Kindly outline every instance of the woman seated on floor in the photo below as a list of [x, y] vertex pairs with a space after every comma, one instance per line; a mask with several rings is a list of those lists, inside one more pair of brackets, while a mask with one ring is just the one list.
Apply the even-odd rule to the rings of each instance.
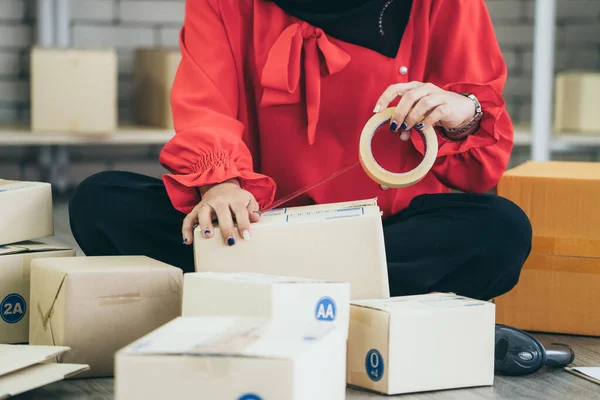
[[[513, 144], [513, 127], [502, 97], [507, 71], [484, 0], [188, 0], [180, 40], [182, 59], [171, 93], [176, 134], [161, 152], [160, 162], [170, 171], [161, 180], [126, 172], [104, 172], [88, 178], [78, 188], [70, 204], [71, 227], [75, 237], [87, 256], [143, 254], [193, 272], [192, 229], [198, 224], [208, 240], [224, 240], [231, 246], [252, 236], [252, 225], [273, 201], [357, 162], [360, 131], [372, 115], [394, 105], [396, 109], [387, 132], [376, 135], [372, 149], [380, 164], [392, 172], [413, 169], [423, 158], [424, 146], [418, 131], [434, 126], [439, 140], [438, 158], [429, 174], [417, 184], [403, 189], [384, 188], [373, 181], [358, 167], [308, 192], [289, 205], [318, 204], [377, 197], [383, 213], [391, 295], [395, 296], [443, 291], [487, 300], [507, 292], [516, 284], [531, 247], [531, 226], [526, 216], [515, 204], [485, 192], [494, 188], [508, 164]], [[217, 219], [224, 237], [215, 237], [212, 220]]]

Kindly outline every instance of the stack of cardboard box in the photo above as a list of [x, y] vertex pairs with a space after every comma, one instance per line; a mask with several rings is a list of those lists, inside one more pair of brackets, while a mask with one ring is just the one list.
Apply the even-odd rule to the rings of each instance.
[[[114, 133], [119, 124], [118, 101], [118, 77], [117, 54], [114, 48], [97, 49], [51, 48], [33, 47], [31, 51], [30, 87], [31, 109], [31, 131], [46, 134], [66, 133], [81, 135], [101, 135]], [[134, 118], [136, 123], [160, 128], [173, 129], [173, 123], [170, 102], [170, 92], [181, 57], [179, 48], [140, 48], [135, 51], [133, 79]]]
[[178, 399], [207, 398], [230, 398], [252, 400], [272, 398], [344, 400], [346, 386], [350, 385], [390, 395], [415, 392], [492, 385], [494, 380], [494, 304], [450, 294], [439, 293], [390, 299], [380, 211], [374, 200], [358, 202], [278, 209], [267, 213], [253, 226], [254, 236], [231, 247], [224, 244], [217, 226], [215, 238], [205, 239], [197, 234], [195, 242], [196, 272], [184, 275], [182, 316], [120, 350], [116, 357], [116, 399], [157, 399], [175, 395]]
[[495, 300], [497, 308], [497, 322], [533, 331], [588, 335], [600, 335], [600, 309], [597, 305], [600, 301], [600, 214], [598, 206], [600, 202], [600, 164], [581, 162], [528, 162], [506, 172], [498, 187], [498, 194], [514, 202], [524, 210], [531, 220], [534, 235], [532, 252], [522, 271], [519, 282], [513, 290]]
[[72, 249], [32, 241], [53, 235], [54, 230], [52, 210], [52, 197], [50, 184], [38, 182], [23, 182], [0, 180], [0, 344], [19, 343], [27, 343], [29, 333], [29, 316], [32, 312], [30, 304], [30, 267], [33, 259], [47, 257], [73, 257], [76, 253]]

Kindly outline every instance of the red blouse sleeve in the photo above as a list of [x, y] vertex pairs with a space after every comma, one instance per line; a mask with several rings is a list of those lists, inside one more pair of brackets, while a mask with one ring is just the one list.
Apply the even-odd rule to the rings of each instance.
[[[507, 77], [507, 68], [497, 41], [491, 20], [484, 0], [436, 0], [433, 6], [430, 23], [431, 38], [427, 61], [426, 82], [430, 82], [446, 90], [461, 93], [472, 93], [479, 99], [484, 113], [479, 128], [475, 133], [460, 141], [451, 141], [444, 136], [442, 130], [438, 129], [439, 147], [438, 158], [431, 171], [448, 187], [468, 192], [485, 192], [495, 187], [508, 164], [513, 145], [513, 125], [506, 109], [502, 94]], [[422, 139], [413, 140], [418, 150], [423, 153], [424, 149]]]
[[238, 72], [235, 67], [230, 45], [217, 7], [212, 0], [186, 2], [186, 16], [180, 36], [181, 61], [171, 90], [171, 104], [176, 134], [161, 151], [160, 162], [170, 173], [162, 178], [175, 209], [188, 214], [200, 199], [196, 189], [204, 185], [218, 183], [238, 177], [243, 188], [253, 193], [261, 208], [267, 207], [273, 200], [276, 188], [275, 183], [271, 178], [254, 172], [251, 153], [243, 140], [244, 126], [237, 118], [239, 98]]

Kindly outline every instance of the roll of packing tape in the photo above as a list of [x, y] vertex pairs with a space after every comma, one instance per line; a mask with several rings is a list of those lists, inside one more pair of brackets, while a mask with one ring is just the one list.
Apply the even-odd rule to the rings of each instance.
[[410, 171], [402, 173], [394, 173], [386, 170], [377, 163], [372, 152], [372, 140], [376, 132], [385, 124], [389, 123], [394, 112], [395, 108], [388, 108], [382, 112], [375, 114], [365, 125], [361, 134], [359, 146], [359, 156], [360, 162], [364, 170], [371, 179], [380, 184], [392, 188], [401, 188], [410, 186], [416, 184], [426, 176], [433, 166], [437, 156], [438, 146], [437, 136], [435, 130], [431, 127], [422, 132], [425, 143], [425, 154], [421, 163], [414, 169]]

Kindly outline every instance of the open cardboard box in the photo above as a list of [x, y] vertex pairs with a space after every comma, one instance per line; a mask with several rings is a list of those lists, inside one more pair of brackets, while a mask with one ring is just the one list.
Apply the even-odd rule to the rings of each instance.
[[88, 365], [74, 364], [58, 364], [51, 361], [60, 355], [68, 351], [69, 347], [53, 346], [0, 345], [0, 399], [5, 399], [75, 375], [88, 369]]

